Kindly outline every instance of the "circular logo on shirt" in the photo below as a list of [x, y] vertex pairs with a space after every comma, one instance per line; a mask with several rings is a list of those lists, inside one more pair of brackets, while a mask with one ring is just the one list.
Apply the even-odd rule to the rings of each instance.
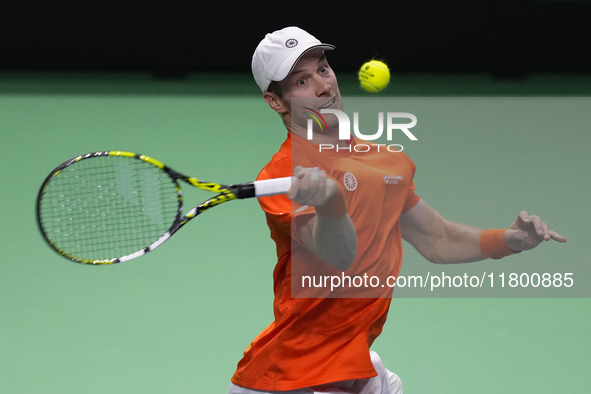
[[288, 48], [292, 48], [298, 45], [298, 41], [296, 39], [290, 38], [285, 42], [285, 46]]
[[343, 183], [346, 189], [350, 191], [354, 191], [357, 187], [358, 183], [356, 178], [352, 173], [348, 172], [344, 174]]

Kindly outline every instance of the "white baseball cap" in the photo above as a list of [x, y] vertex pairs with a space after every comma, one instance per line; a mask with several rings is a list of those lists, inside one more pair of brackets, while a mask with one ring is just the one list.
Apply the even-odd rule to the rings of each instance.
[[291, 26], [267, 34], [257, 47], [252, 58], [252, 72], [256, 82], [264, 93], [267, 89], [272, 81], [282, 81], [290, 74], [298, 60], [309, 50], [315, 48], [321, 48], [325, 50], [334, 50], [335, 46], [321, 42], [309, 33], [300, 28]]

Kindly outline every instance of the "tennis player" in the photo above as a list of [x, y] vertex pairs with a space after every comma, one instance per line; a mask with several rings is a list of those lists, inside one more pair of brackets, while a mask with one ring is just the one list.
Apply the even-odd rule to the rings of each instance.
[[[298, 394], [327, 393], [402, 394], [402, 384], [398, 376], [387, 370], [378, 355], [369, 348], [382, 330], [391, 301], [391, 288], [369, 297], [341, 296], [311, 297], [306, 293], [293, 297], [292, 279], [299, 278], [299, 267], [326, 272], [360, 273], [368, 269], [396, 276], [400, 269], [403, 239], [409, 242], [429, 261], [435, 263], [465, 263], [491, 258], [497, 259], [536, 247], [543, 241], [567, 242], [565, 238], [553, 231], [537, 216], [522, 211], [508, 229], [485, 230], [446, 220], [415, 193], [414, 177], [415, 165], [404, 153], [377, 152], [357, 152], [349, 147], [362, 142], [356, 139], [338, 140], [338, 126], [315, 132], [312, 142], [306, 139], [307, 128], [300, 115], [292, 110], [292, 99], [305, 98], [307, 107], [318, 111], [324, 108], [342, 109], [337, 79], [324, 54], [335, 47], [321, 42], [298, 27], [289, 27], [266, 35], [255, 50], [252, 62], [252, 72], [267, 104], [280, 115], [287, 130], [287, 139], [259, 175], [258, 180], [294, 175], [296, 179], [287, 195], [259, 198], [277, 249], [278, 261], [274, 271], [274, 320], [246, 349], [229, 386], [229, 394], [281, 393]], [[320, 143], [343, 147], [339, 152], [317, 152]], [[384, 179], [397, 179], [389, 184]]]

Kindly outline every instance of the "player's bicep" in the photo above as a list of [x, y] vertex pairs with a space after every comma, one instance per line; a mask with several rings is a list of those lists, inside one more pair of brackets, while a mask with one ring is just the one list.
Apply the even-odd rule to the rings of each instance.
[[444, 230], [444, 218], [434, 209], [421, 199], [414, 207], [400, 216], [401, 230], [402, 238], [412, 245], [424, 256], [429, 259], [429, 255], [433, 253]]

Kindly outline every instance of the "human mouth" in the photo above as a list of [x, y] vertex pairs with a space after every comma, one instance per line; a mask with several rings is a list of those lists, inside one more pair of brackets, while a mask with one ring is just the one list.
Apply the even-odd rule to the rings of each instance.
[[335, 103], [336, 99], [336, 97], [333, 97], [333, 98], [322, 106], [317, 109], [325, 109], [331, 106]]

